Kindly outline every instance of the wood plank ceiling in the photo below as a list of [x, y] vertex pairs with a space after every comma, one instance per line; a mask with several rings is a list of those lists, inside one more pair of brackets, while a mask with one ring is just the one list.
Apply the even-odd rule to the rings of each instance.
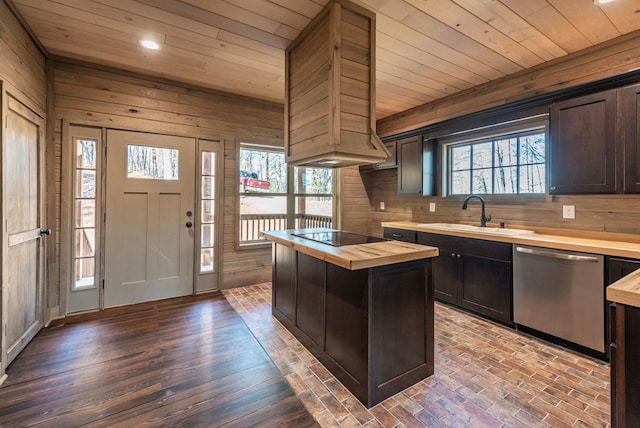
[[[328, 0], [11, 0], [16, 8], [48, 53], [97, 63], [272, 101], [284, 102], [284, 50], [325, 4]], [[354, 0], [377, 14], [377, 119], [420, 105], [640, 29], [640, 0], [622, 0], [599, 6], [591, 0]], [[161, 44], [159, 51], [149, 51], [139, 45], [140, 39], [153, 39]]]

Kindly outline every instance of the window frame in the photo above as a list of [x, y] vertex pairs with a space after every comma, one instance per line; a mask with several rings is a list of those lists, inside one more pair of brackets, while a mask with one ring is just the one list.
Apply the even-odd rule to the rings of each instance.
[[[439, 139], [442, 149], [440, 174], [442, 178], [441, 196], [449, 198], [462, 198], [469, 194], [452, 194], [452, 168], [451, 149], [456, 146], [480, 144], [508, 138], [521, 137], [541, 133], [545, 134], [544, 188], [543, 192], [535, 193], [477, 193], [486, 198], [541, 198], [549, 195], [549, 169], [550, 139], [548, 113], [477, 129], [468, 130], [449, 135]], [[518, 158], [518, 163], [513, 165], [517, 167], [517, 173], [521, 167], [531, 164], [521, 164]], [[492, 159], [492, 182], [495, 174], [496, 167]], [[469, 192], [474, 194], [472, 177], [470, 181], [471, 187]], [[469, 170], [472, 174], [474, 170], [471, 164]]]
[[[285, 204], [286, 229], [291, 229], [295, 228], [296, 220], [296, 198], [312, 196], [332, 198], [332, 224], [335, 228], [336, 222], [336, 202], [338, 191], [338, 186], [337, 179], [339, 175], [334, 168], [326, 168], [332, 170], [332, 194], [294, 193], [295, 178], [294, 169], [298, 167], [286, 165], [286, 176], [287, 180], [286, 187], [287, 191], [270, 193], [260, 192], [240, 192], [239, 186], [235, 187], [238, 196], [237, 201], [237, 213], [235, 221], [236, 225], [235, 238], [235, 248], [240, 251], [267, 247], [271, 247], [271, 242], [262, 239], [260, 240], [243, 241], [240, 239], [241, 225], [241, 200], [243, 196], [274, 197], [284, 197], [286, 201]], [[240, 150], [250, 148], [284, 154], [284, 148], [280, 146], [264, 145], [240, 142], [237, 146], [237, 158], [234, 182], [238, 182], [240, 177]]]

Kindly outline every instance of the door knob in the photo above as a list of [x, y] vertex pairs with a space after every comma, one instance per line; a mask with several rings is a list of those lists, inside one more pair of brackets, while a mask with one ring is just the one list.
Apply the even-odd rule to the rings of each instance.
[[189, 222], [185, 222], [187, 223], [185, 224], [187, 228], [191, 228], [193, 225], [194, 224], [190, 221], [187, 221]]

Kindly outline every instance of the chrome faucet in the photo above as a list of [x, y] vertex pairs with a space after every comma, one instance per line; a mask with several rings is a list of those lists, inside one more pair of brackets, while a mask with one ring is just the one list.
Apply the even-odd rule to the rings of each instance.
[[466, 210], [468, 205], [468, 201], [471, 199], [476, 198], [480, 201], [481, 205], [481, 211], [480, 226], [482, 227], [486, 227], [486, 223], [490, 221], [491, 221], [491, 216], [487, 217], [486, 218], [485, 211], [485, 203], [484, 199], [480, 196], [479, 195], [472, 194], [468, 196], [467, 196], [463, 203], [461, 209]]

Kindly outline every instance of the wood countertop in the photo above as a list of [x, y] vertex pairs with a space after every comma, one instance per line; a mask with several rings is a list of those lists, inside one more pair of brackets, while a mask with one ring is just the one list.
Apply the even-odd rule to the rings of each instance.
[[575, 236], [549, 234], [547, 231], [541, 233], [537, 231], [532, 234], [510, 235], [479, 233], [469, 230], [446, 230], [439, 228], [427, 227], [428, 223], [419, 223], [407, 221], [383, 222], [382, 227], [395, 228], [423, 232], [479, 239], [548, 248], [630, 258], [640, 259], [640, 242], [630, 242], [615, 239], [617, 234], [611, 233], [611, 238], [602, 238], [608, 234], [600, 233], [597, 238], [589, 237], [589, 231], [584, 231], [585, 237], [575, 237], [576, 231], [567, 231]]
[[639, 269], [624, 277], [607, 287], [606, 294], [607, 301], [610, 301], [640, 308], [640, 269]]
[[[597, 238], [588, 238], [589, 232], [585, 232], [585, 237], [568, 236], [537, 232], [530, 234], [508, 236], [504, 235], [495, 235], [475, 232], [471, 230], [445, 230], [427, 226], [428, 223], [402, 222], [383, 222], [381, 226], [386, 227], [463, 237], [557, 249], [583, 252], [636, 259], [640, 259], [640, 243], [618, 240], [619, 236], [610, 233], [611, 238], [606, 238], [606, 234], [599, 233]], [[606, 296], [608, 301], [640, 307], [640, 269], [639, 269], [607, 287]]]
[[439, 253], [439, 248], [393, 240], [387, 241], [353, 245], [346, 245], [338, 247], [294, 236], [291, 233], [299, 233], [321, 231], [335, 231], [331, 229], [296, 229], [292, 230], [273, 231], [263, 232], [264, 237], [268, 240], [278, 244], [285, 245], [298, 251], [316, 258], [350, 270], [357, 270], [428, 258], [437, 257]]

